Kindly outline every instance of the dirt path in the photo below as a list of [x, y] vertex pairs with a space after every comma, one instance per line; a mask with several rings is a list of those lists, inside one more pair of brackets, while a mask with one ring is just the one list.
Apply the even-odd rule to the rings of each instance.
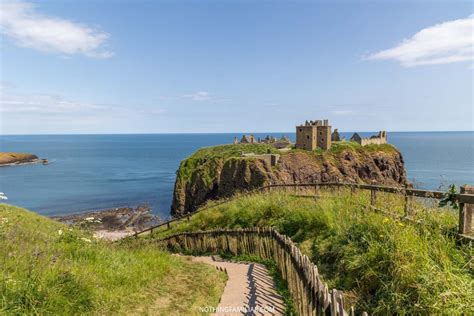
[[216, 311], [213, 315], [284, 315], [285, 307], [282, 297], [278, 294], [273, 280], [265, 266], [255, 263], [236, 263], [224, 261], [217, 257], [193, 257], [193, 261], [202, 262], [226, 269], [228, 276], [228, 280], [219, 304]]

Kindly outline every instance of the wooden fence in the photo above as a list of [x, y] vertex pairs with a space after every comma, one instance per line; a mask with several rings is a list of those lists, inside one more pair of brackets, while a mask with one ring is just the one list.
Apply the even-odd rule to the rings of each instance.
[[[329, 182], [327, 183], [284, 184], [267, 185], [253, 190], [246, 191], [242, 194], [238, 194], [237, 197], [252, 194], [258, 192], [265, 192], [277, 189], [284, 189], [293, 188], [294, 190], [301, 188], [314, 189], [315, 194], [319, 188], [349, 188], [352, 192], [356, 190], [369, 190], [371, 195], [370, 203], [373, 208], [377, 198], [377, 192], [385, 192], [404, 196], [405, 202], [405, 215], [408, 219], [412, 214], [412, 201], [414, 197], [425, 198], [439, 200], [445, 197], [445, 192], [414, 189], [410, 187], [393, 187], [374, 185], [337, 182]], [[459, 216], [458, 235], [463, 241], [472, 242], [474, 238], [470, 236], [473, 232], [474, 190], [473, 186], [466, 185], [461, 187], [460, 193], [454, 196], [454, 202], [458, 204], [459, 212]], [[201, 211], [227, 203], [233, 200], [231, 196], [230, 198], [202, 207], [195, 211], [170, 220], [160, 224], [135, 233], [133, 236], [137, 236], [164, 227], [169, 228], [172, 223], [187, 219], [191, 216]]]
[[[162, 246], [171, 251], [198, 254], [223, 252], [238, 255], [244, 254], [257, 256], [263, 259], [268, 259], [275, 262], [283, 279], [287, 281], [289, 292], [294, 302], [296, 311], [299, 315], [305, 316], [310, 315], [355, 315], [354, 309], [350, 307], [349, 312], [345, 311], [343, 293], [335, 289], [329, 290], [327, 285], [322, 281], [317, 268], [306, 255], [303, 255], [297, 246], [287, 236], [280, 234], [272, 228], [252, 228], [250, 229], [228, 230], [218, 230], [194, 232], [179, 233], [157, 241]], [[363, 315], [367, 315], [364, 311]]]

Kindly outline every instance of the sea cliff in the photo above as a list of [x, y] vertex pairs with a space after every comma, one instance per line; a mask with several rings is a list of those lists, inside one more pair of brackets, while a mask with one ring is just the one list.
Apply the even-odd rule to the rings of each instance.
[[[374, 183], [393, 186], [404, 186], [407, 182], [407, 178], [403, 158], [400, 152], [394, 147], [388, 144], [364, 146], [351, 142], [334, 143], [329, 151], [306, 151], [293, 149], [286, 152], [279, 151], [269, 145], [263, 144], [246, 144], [226, 145], [204, 148], [199, 150], [182, 162], [177, 172], [172, 205], [172, 215], [180, 215], [193, 211], [208, 200], [230, 196], [236, 192], [256, 188], [270, 184], [283, 184], [339, 181], [361, 183]], [[278, 163], [273, 165], [267, 160], [257, 154], [274, 153], [280, 155]], [[241, 155], [251, 153], [256, 155]]]

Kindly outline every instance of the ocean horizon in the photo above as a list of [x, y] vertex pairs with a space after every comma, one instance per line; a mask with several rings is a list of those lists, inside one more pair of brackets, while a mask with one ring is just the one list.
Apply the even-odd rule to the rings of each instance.
[[[0, 135], [0, 151], [31, 153], [51, 161], [49, 165], [35, 164], [0, 168], [0, 191], [7, 195], [9, 203], [30, 209], [44, 215], [61, 215], [109, 208], [147, 204], [152, 208], [154, 213], [164, 218], [169, 217], [176, 171], [181, 161], [201, 147], [232, 143], [233, 137], [251, 133], [161, 133], [139, 134], [82, 134], [28, 135]], [[461, 185], [474, 183], [474, 131], [431, 131], [429, 132], [388, 132], [388, 141], [399, 149], [403, 155], [409, 179], [417, 188], [435, 190], [445, 190], [449, 184]], [[285, 135], [294, 141], [295, 132], [252, 133], [261, 139], [267, 135], [278, 137]], [[349, 139], [353, 132], [341, 132], [341, 136]], [[369, 136], [376, 132], [358, 132], [363, 136]]]

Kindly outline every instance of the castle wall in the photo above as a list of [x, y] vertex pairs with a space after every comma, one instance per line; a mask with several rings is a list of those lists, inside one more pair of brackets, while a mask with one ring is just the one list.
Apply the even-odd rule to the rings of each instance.
[[387, 144], [387, 136], [385, 131], [381, 131], [376, 135], [378, 136], [373, 136], [369, 138], [365, 138], [355, 137], [351, 138], [351, 140], [355, 141], [362, 145], [363, 146], [371, 145], [372, 144], [379, 145], [383, 144]]
[[326, 150], [330, 149], [331, 145], [331, 126], [325, 125], [323, 126], [317, 126], [316, 131], [317, 129], [317, 147], [322, 148], [320, 149]]
[[373, 144], [379, 145], [382, 144], [386, 144], [387, 142], [386, 138], [382, 138], [376, 137], [378, 138], [363, 138], [362, 137], [360, 145], [365, 146]]
[[296, 148], [301, 149], [308, 150], [312, 150], [316, 149], [317, 144], [316, 135], [316, 126], [311, 125], [309, 126], [297, 126], [296, 129]]

